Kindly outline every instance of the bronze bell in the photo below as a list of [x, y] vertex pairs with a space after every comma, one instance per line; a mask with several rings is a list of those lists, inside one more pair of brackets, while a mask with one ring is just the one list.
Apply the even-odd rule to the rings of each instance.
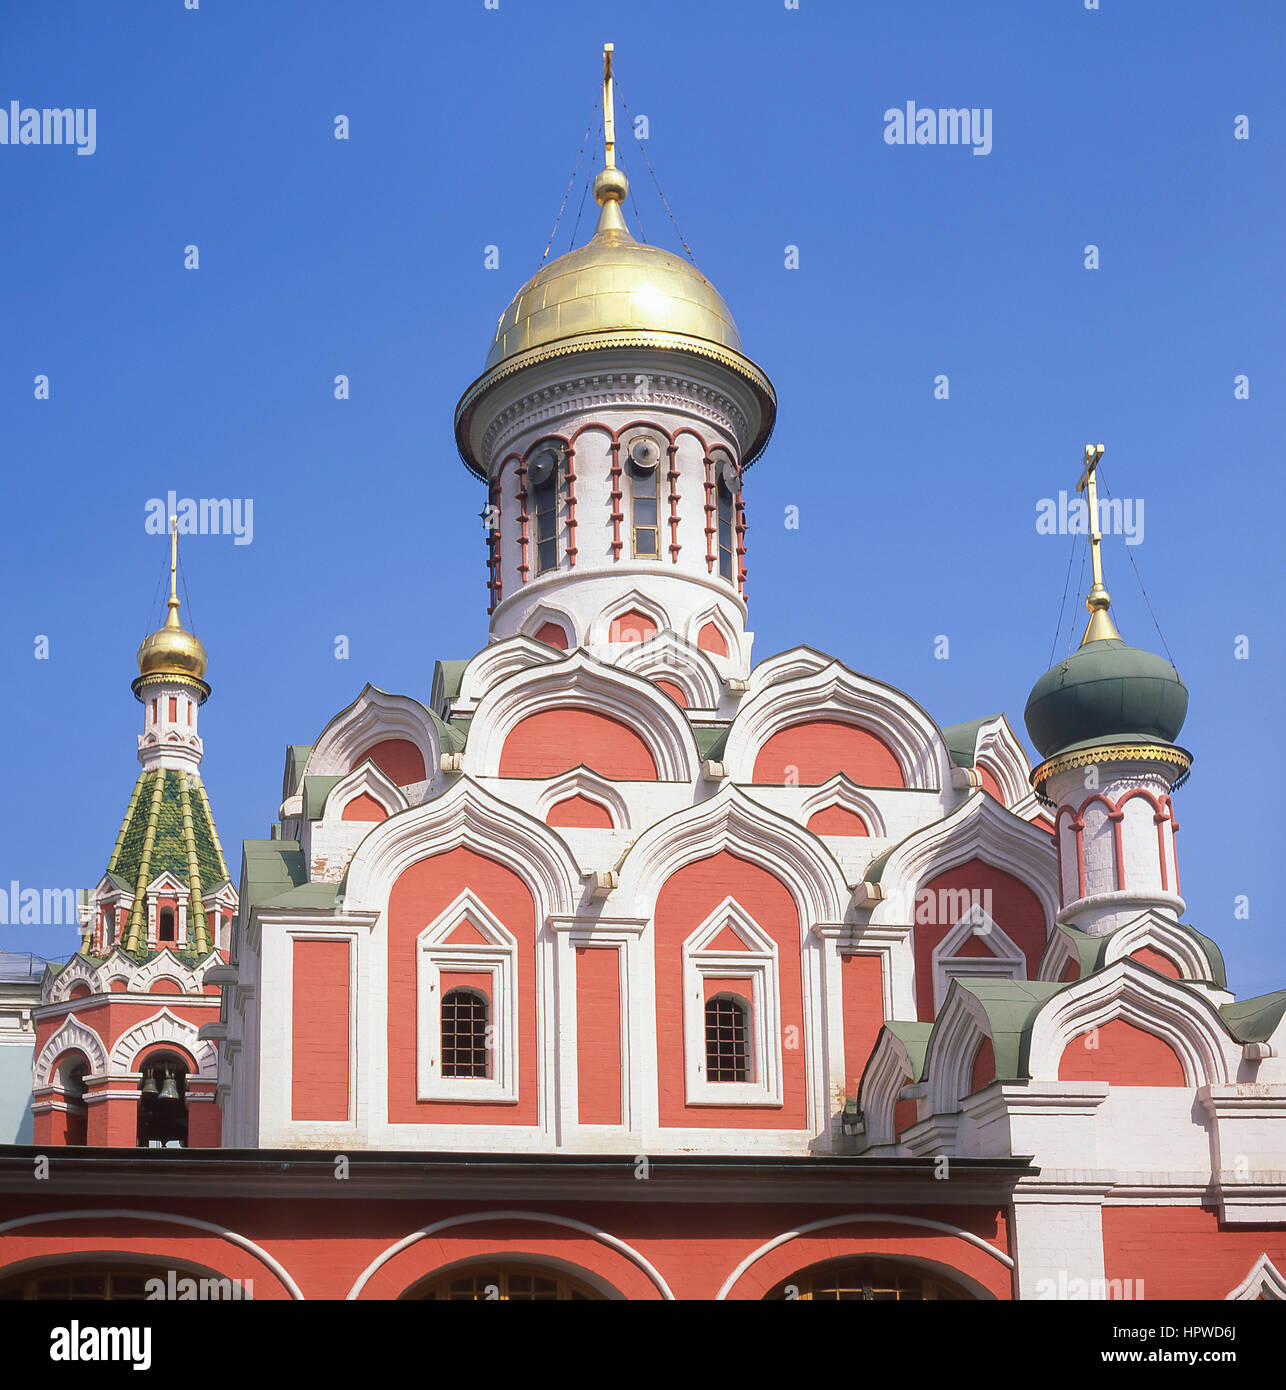
[[160, 1090], [160, 1099], [175, 1101], [180, 1099], [178, 1090], [171, 1072], [167, 1070], [164, 1081]]
[[148, 1071], [144, 1078], [141, 1089], [141, 1094], [145, 1096], [156, 1096], [158, 1093], [154, 1072]]

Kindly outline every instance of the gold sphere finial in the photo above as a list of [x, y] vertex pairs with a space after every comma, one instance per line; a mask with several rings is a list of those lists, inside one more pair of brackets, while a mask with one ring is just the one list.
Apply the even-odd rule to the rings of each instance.
[[601, 169], [594, 178], [593, 191], [595, 200], [600, 207], [609, 202], [623, 203], [629, 191], [629, 181], [623, 170], [614, 166]]

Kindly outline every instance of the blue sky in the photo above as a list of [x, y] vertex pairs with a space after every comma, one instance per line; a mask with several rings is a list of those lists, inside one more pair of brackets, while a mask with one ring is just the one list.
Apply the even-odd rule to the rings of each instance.
[[[771, 0], [392, 4], [163, 2], [106, 7], [71, 1], [0, 13], [0, 104], [95, 108], [97, 150], [0, 145], [6, 265], [0, 296], [0, 475], [3, 479], [0, 886], [89, 886], [104, 868], [132, 786], [140, 711], [128, 689], [167, 547], [144, 530], [147, 500], [167, 494], [253, 498], [253, 543], [193, 536], [182, 557], [215, 693], [202, 714], [206, 779], [229, 858], [275, 819], [284, 744], [309, 741], [366, 681], [426, 697], [435, 659], [471, 656], [486, 639], [481, 490], [455, 455], [451, 411], [480, 367], [497, 315], [541, 258], [596, 95], [602, 41], [614, 41], [625, 100], [651, 125], [647, 149], [686, 241], [735, 314], [747, 351], [772, 375], [781, 401], [776, 436], [747, 481], [751, 616], [758, 658], [805, 641], [911, 693], [944, 725], [1004, 708], [1019, 731], [1027, 691], [1049, 662], [1072, 542], [1036, 531], [1038, 501], [1074, 488], [1083, 443], [1105, 441], [1104, 476], [1115, 494], [1144, 502], [1144, 534], [1132, 552], [1192, 701], [1182, 740], [1197, 760], [1178, 802], [1180, 868], [1189, 921], [1221, 942], [1239, 995], [1286, 985], [1286, 950], [1272, 910], [1282, 714], [1283, 156], [1285, 10], [1279, 3], [1013, 3], [881, 5]], [[886, 144], [884, 110], [905, 105], [991, 109], [992, 151]], [[1161, 649], [1121, 537], [1105, 541], [1106, 574], [1126, 641]], [[632, 140], [623, 147], [647, 238], [680, 249]], [[77, 944], [68, 928], [2, 927], [1, 946], [65, 955]], [[553, 248], [567, 250], [580, 183]], [[333, 399], [335, 374], [351, 377], [351, 400]], [[199, 245], [200, 270], [183, 269], [186, 245]]]

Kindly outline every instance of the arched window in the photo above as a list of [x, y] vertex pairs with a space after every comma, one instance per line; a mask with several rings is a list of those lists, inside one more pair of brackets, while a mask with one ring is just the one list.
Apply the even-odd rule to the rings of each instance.
[[736, 475], [734, 466], [730, 463], [722, 463], [718, 468], [717, 501], [717, 519], [719, 566], [720, 575], [727, 581], [735, 583], [735, 499], [734, 484]]
[[633, 555], [637, 558], [659, 558], [659, 466], [662, 455], [661, 446], [650, 437], [640, 436], [630, 443], [627, 454], [631, 491], [631, 526]]
[[891, 1260], [859, 1258], [831, 1262], [803, 1270], [787, 1278], [766, 1296], [767, 1300], [833, 1301], [956, 1301], [969, 1299], [970, 1295], [920, 1266]]
[[136, 1147], [186, 1146], [188, 1138], [188, 1118], [186, 1104], [187, 1065], [179, 1057], [169, 1054], [158, 1054], [149, 1058], [143, 1072], [138, 1108]]
[[158, 932], [157, 938], [159, 942], [174, 942], [176, 938], [175, 913], [172, 908], [165, 907], [160, 910]]
[[491, 1301], [599, 1301], [604, 1296], [586, 1284], [559, 1270], [528, 1266], [476, 1266], [435, 1276], [417, 1285], [401, 1296], [407, 1300]]
[[732, 1082], [745, 1083], [753, 1081], [749, 1044], [749, 1006], [745, 1000], [733, 994], [719, 994], [707, 999], [705, 1007], [705, 1023], [707, 1080], [711, 1082]]
[[69, 1146], [84, 1145], [87, 1141], [87, 1124], [88, 1112], [85, 1097], [87, 1088], [85, 1079], [89, 1070], [89, 1065], [83, 1054], [78, 1052], [68, 1055], [60, 1064], [57, 1071], [57, 1085], [61, 1088], [63, 1100], [67, 1107], [66, 1116], [65, 1143]]
[[149, 1298], [147, 1286], [150, 1280], [159, 1280], [162, 1287], [166, 1286], [168, 1277], [173, 1271], [173, 1263], [162, 1266], [133, 1262], [116, 1266], [92, 1263], [40, 1267], [15, 1276], [0, 1284], [0, 1301], [140, 1301]]
[[558, 546], [560, 492], [562, 472], [562, 450], [553, 444], [538, 448], [527, 463], [526, 476], [529, 493], [529, 507], [534, 519], [534, 533], [537, 574], [557, 568], [559, 559]]
[[490, 1075], [490, 1060], [487, 1035], [489, 1002], [485, 996], [476, 990], [465, 988], [451, 988], [443, 995], [441, 1010], [442, 1057], [442, 1077], [488, 1079]]

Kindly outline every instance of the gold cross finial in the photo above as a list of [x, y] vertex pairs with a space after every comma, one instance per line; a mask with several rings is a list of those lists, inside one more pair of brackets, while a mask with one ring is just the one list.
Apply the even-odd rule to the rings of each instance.
[[172, 514], [170, 518], [171, 546], [171, 559], [170, 563], [171, 585], [170, 594], [167, 604], [168, 611], [165, 626], [170, 627], [179, 627], [178, 609], [180, 605], [177, 593], [177, 516]]
[[603, 111], [605, 138], [605, 167], [609, 169], [615, 168], [614, 107], [614, 97], [612, 69], [614, 44], [605, 42], [603, 53]]
[[1108, 639], [1120, 640], [1120, 635], [1110, 615], [1110, 595], [1103, 582], [1096, 471], [1105, 450], [1104, 444], [1085, 444], [1083, 470], [1077, 485], [1077, 492], [1087, 492], [1092, 562], [1092, 586], [1085, 602], [1090, 618], [1081, 645], [1094, 641]]

